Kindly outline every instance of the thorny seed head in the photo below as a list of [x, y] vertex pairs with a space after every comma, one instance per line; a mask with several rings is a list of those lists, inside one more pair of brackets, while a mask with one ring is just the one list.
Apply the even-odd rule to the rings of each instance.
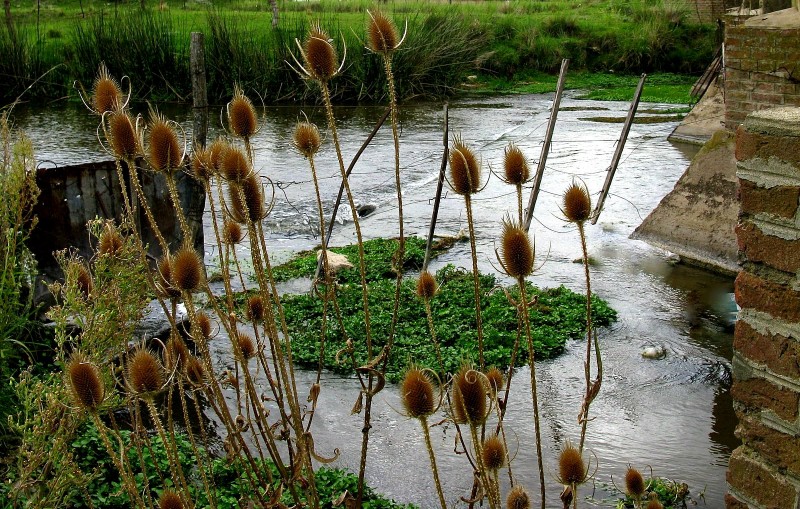
[[201, 286], [203, 279], [203, 265], [197, 253], [191, 248], [186, 247], [181, 249], [172, 256], [171, 279], [172, 285], [176, 288], [182, 291], [191, 292], [195, 291]]
[[517, 484], [509, 493], [507, 497], [506, 504], [506, 509], [530, 509], [530, 499], [526, 491], [521, 485]]
[[416, 285], [416, 293], [418, 297], [427, 300], [432, 298], [436, 293], [438, 289], [438, 286], [434, 276], [428, 271], [421, 272]]
[[84, 298], [88, 299], [92, 293], [93, 289], [93, 277], [88, 267], [82, 262], [75, 261], [75, 283], [78, 289]]
[[164, 355], [164, 362], [167, 369], [171, 371], [176, 368], [184, 367], [191, 355], [183, 339], [177, 334], [170, 335], [170, 337], [165, 346]]
[[173, 122], [168, 121], [164, 116], [153, 111], [149, 125], [148, 149], [147, 153], [149, 162], [153, 169], [160, 172], [170, 172], [179, 168], [182, 164], [182, 160], [183, 154], [181, 149], [178, 135]]
[[210, 156], [210, 151], [208, 148], [196, 147], [192, 155], [191, 175], [197, 180], [201, 182], [207, 182], [213, 175], [213, 169]]
[[457, 423], [469, 423], [473, 425], [482, 424], [487, 416], [487, 404], [485, 378], [479, 371], [466, 367], [462, 367], [453, 380], [453, 386], [451, 396], [452, 415]]
[[157, 289], [163, 296], [171, 298], [176, 298], [180, 296], [180, 290], [173, 285], [172, 268], [172, 263], [171, 259], [168, 255], [164, 255], [157, 263], [158, 279]]
[[255, 323], [261, 322], [264, 318], [265, 311], [263, 299], [260, 295], [253, 295], [248, 299], [247, 304], [246, 314], [248, 319]]
[[67, 371], [70, 385], [75, 401], [80, 407], [91, 410], [95, 410], [103, 401], [105, 396], [105, 388], [98, 369], [95, 365], [90, 363], [82, 356], [75, 354], [67, 366]]
[[[239, 223], [244, 223], [249, 222], [256, 223], [262, 219], [265, 214], [265, 207], [263, 191], [260, 180], [255, 174], [251, 174], [239, 184], [230, 185], [230, 210], [232, 218]], [[242, 193], [245, 200], [242, 200]], [[242, 191], [240, 195], [239, 188]]]
[[102, 115], [103, 113], [119, 109], [123, 103], [123, 93], [117, 81], [110, 74], [104, 63], [102, 63], [99, 69], [98, 75], [94, 81], [92, 95], [92, 105], [97, 113]]
[[211, 322], [209, 317], [206, 313], [201, 311], [195, 315], [196, 324], [202, 336], [202, 339], [206, 340], [210, 339], [212, 328]]
[[221, 171], [223, 158], [225, 152], [231, 145], [222, 138], [218, 137], [208, 146], [208, 156], [211, 167], [215, 173]]
[[183, 509], [184, 506], [179, 495], [175, 492], [170, 490], [165, 490], [161, 495], [158, 502], [159, 506], [159, 509]]
[[197, 357], [191, 356], [186, 365], [186, 376], [191, 383], [196, 386], [202, 386], [205, 382], [205, 369], [202, 362]]
[[142, 151], [140, 135], [137, 129], [135, 121], [126, 111], [116, 110], [108, 115], [108, 142], [116, 158], [131, 161], [137, 157]]
[[304, 42], [303, 47], [305, 70], [312, 79], [322, 82], [327, 82], [336, 75], [339, 65], [337, 53], [328, 34], [320, 27], [319, 23], [313, 23], [311, 28]]
[[483, 444], [482, 456], [484, 467], [492, 472], [501, 468], [505, 465], [506, 454], [505, 453], [505, 447], [502, 440], [496, 435], [492, 435], [485, 440]]
[[586, 481], [587, 469], [584, 463], [580, 452], [575, 447], [568, 443], [561, 452], [559, 458], [559, 471], [560, 477], [559, 481], [563, 484], [568, 485], [574, 485], [581, 484]]
[[225, 220], [223, 225], [222, 238], [223, 242], [228, 245], [234, 245], [239, 243], [243, 238], [243, 232], [240, 224], [234, 221]]
[[397, 29], [394, 23], [378, 10], [368, 11], [370, 18], [367, 29], [369, 47], [374, 53], [389, 54], [396, 50], [400, 42]]
[[468, 147], [464, 143], [460, 137], [456, 137], [449, 153], [450, 183], [455, 193], [462, 195], [469, 195], [475, 193], [480, 189], [481, 181], [481, 166], [474, 152]]
[[496, 367], [491, 367], [486, 374], [492, 393], [496, 395], [499, 391], [503, 389], [504, 376], [500, 370]]
[[663, 504], [658, 500], [658, 496], [654, 491], [650, 496], [650, 500], [647, 505], [645, 509], [663, 509]]
[[150, 350], [143, 347], [139, 347], [129, 356], [127, 370], [127, 380], [129, 388], [138, 395], [143, 395], [152, 393], [161, 389], [164, 384], [163, 368], [160, 363]]
[[563, 197], [563, 212], [567, 220], [574, 223], [582, 223], [589, 219], [591, 212], [591, 199], [586, 187], [573, 182], [566, 190]]
[[504, 154], [504, 169], [505, 179], [509, 184], [516, 185], [520, 185], [528, 181], [530, 177], [530, 172], [527, 160], [521, 150], [515, 144], [509, 144], [506, 148]]
[[401, 392], [401, 396], [404, 407], [410, 417], [417, 418], [425, 417], [433, 413], [435, 404], [434, 397], [433, 385], [426, 373], [418, 368], [410, 368], [406, 373], [402, 383]]
[[117, 256], [122, 250], [124, 241], [118, 230], [110, 225], [106, 225], [99, 237], [98, 246], [97, 250], [100, 255], [111, 256]]
[[243, 332], [239, 331], [237, 334], [237, 342], [240, 349], [245, 360], [248, 360], [254, 357], [256, 353], [256, 349], [255, 344], [251, 336]]
[[252, 173], [249, 160], [241, 148], [232, 146], [228, 146], [222, 153], [220, 159], [220, 172], [223, 178], [232, 182], [239, 182], [243, 180]]
[[533, 270], [535, 255], [527, 233], [523, 227], [516, 223], [506, 219], [503, 223], [501, 242], [501, 251], [502, 265], [510, 277], [519, 278], [524, 278], [530, 275]]
[[313, 157], [317, 152], [321, 145], [321, 137], [318, 127], [312, 123], [303, 121], [296, 124], [293, 135], [293, 145], [304, 157], [309, 158]]
[[630, 467], [626, 470], [625, 481], [626, 490], [629, 495], [636, 498], [640, 498], [645, 492], [645, 483], [641, 473], [637, 469]]
[[234, 135], [246, 139], [255, 134], [258, 128], [258, 118], [254, 107], [251, 101], [243, 92], [241, 88], [237, 85], [235, 89], [233, 98], [229, 104], [227, 110], [229, 126]]

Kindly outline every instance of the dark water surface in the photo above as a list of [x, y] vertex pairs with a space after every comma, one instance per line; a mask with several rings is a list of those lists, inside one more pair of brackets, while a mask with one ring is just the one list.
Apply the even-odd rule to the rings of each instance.
[[[725, 317], [732, 279], [671, 262], [666, 253], [627, 237], [670, 189], [688, 165], [693, 149], [673, 145], [665, 139], [676, 123], [633, 125], [612, 190], [598, 224], [587, 228], [590, 254], [597, 262], [592, 268], [592, 289], [619, 311], [619, 322], [600, 332], [605, 371], [602, 390], [592, 406], [586, 445], [598, 460], [596, 500], [609, 496], [601, 487], [613, 477], [620, 482], [628, 465], [653, 468], [654, 474], [687, 483], [700, 506], [719, 507], [723, 504], [727, 459], [737, 440], [733, 436], [735, 420], [729, 395], [732, 328]], [[624, 116], [628, 104], [566, 99], [560, 114], [532, 228], [541, 267], [531, 280], [542, 287], [563, 285], [580, 292], [584, 287], [582, 265], [572, 262], [581, 255], [577, 231], [560, 219], [560, 194], [577, 177], [595, 194], [601, 188], [621, 125], [579, 120], [595, 114]], [[291, 148], [291, 134], [300, 109], [269, 108], [262, 129], [253, 141], [258, 171], [276, 183], [276, 207], [266, 223], [274, 259], [317, 245], [315, 206], [306, 163]], [[367, 476], [372, 487], [400, 501], [435, 507], [436, 498], [418, 423], [401, 416], [397, 387], [390, 386], [380, 394], [373, 412], [373, 426]], [[551, 101], [550, 96], [514, 96], [458, 102], [450, 105], [450, 134], [458, 134], [481, 155], [484, 169], [502, 170], [503, 149], [513, 140], [531, 160], [538, 159]], [[442, 112], [439, 104], [407, 107], [402, 115], [401, 158], [406, 235], [423, 235], [427, 232], [442, 149]], [[560, 488], [555, 480], [557, 450], [567, 440], [577, 441], [580, 432], [576, 419], [583, 390], [584, 342], [572, 342], [561, 357], [537, 364], [549, 496], [554, 507]], [[98, 119], [71, 105], [16, 111], [15, 120], [33, 139], [42, 164], [60, 165], [104, 159], [95, 135]], [[366, 237], [397, 235], [397, 218], [390, 128], [383, 128], [352, 173], [352, 187], [358, 203], [376, 205], [378, 210], [361, 223]], [[358, 391], [356, 381], [326, 373], [314, 427], [319, 452], [326, 455], [336, 446], [342, 453], [336, 465], [358, 471], [361, 419], [349, 413]], [[529, 390], [521, 382], [512, 388], [506, 427], [515, 456], [512, 466], [517, 477], [534, 495], [539, 491]], [[474, 201], [480, 270], [495, 271], [494, 251], [504, 215], [516, 212], [514, 191], [494, 176]], [[454, 427], [441, 425], [432, 432], [449, 504], [470, 493], [471, 472], [464, 457], [453, 454]], [[380, 115], [383, 108], [341, 108], [337, 110], [344, 155], [347, 164]], [[450, 236], [467, 227], [463, 200], [451, 192], [444, 199], [436, 232]], [[339, 186], [337, 162], [328, 135], [317, 163], [328, 209]], [[432, 270], [449, 263], [471, 268], [468, 243], [461, 243], [432, 263]], [[334, 228], [334, 245], [354, 242], [353, 225], [349, 221]], [[227, 341], [223, 337], [213, 343], [220, 366], [232, 363]], [[663, 347], [668, 355], [660, 360], [645, 360], [640, 353], [648, 346]], [[310, 119], [324, 125], [321, 109], [307, 108]], [[299, 371], [301, 388], [307, 386], [314, 375]], [[187, 113], [167, 112], [189, 127]], [[215, 264], [217, 254], [210, 245], [205, 260]], [[593, 494], [591, 484], [580, 489], [581, 497]], [[608, 108], [600, 113], [572, 108]], [[529, 377], [524, 368], [517, 375], [522, 382]], [[648, 104], [641, 107], [666, 109], [668, 105]]]

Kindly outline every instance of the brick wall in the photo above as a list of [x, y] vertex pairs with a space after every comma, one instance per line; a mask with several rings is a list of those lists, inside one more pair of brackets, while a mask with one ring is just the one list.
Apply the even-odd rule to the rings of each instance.
[[728, 509], [800, 509], [800, 325], [800, 108], [782, 107], [755, 112], [748, 116], [737, 132], [736, 156], [741, 204], [739, 222], [736, 229], [742, 267], [735, 284], [736, 301], [742, 309], [735, 328], [733, 368], [734, 380], [731, 390], [739, 423], [737, 433], [743, 444], [731, 455], [727, 477], [730, 489], [725, 501]]
[[733, 129], [744, 120], [748, 113], [762, 109], [783, 105], [800, 106], [800, 16], [797, 25], [787, 27], [781, 18], [797, 11], [776, 11], [768, 15], [752, 18], [745, 23], [735, 26], [727, 24], [725, 41], [725, 86], [726, 126]]

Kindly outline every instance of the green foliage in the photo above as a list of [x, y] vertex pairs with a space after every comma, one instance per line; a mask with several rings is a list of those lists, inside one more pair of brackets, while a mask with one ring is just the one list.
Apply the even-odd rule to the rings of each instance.
[[[433, 319], [447, 372], [457, 371], [463, 359], [477, 359], [478, 352], [472, 275], [449, 265], [437, 272], [440, 290], [431, 302]], [[567, 340], [581, 338], [585, 329], [585, 297], [562, 287], [543, 291], [528, 284], [528, 297], [536, 296], [539, 302], [529, 311], [537, 359], [548, 359], [561, 352]], [[396, 337], [387, 372], [387, 380], [397, 381], [411, 360], [421, 366], [437, 369], [435, 349], [430, 337], [423, 303], [415, 296], [415, 280], [405, 279], [402, 288]], [[496, 277], [482, 274], [481, 279], [485, 356], [488, 365], [508, 366], [517, 334], [517, 313], [503, 291], [498, 291]], [[292, 338], [294, 360], [303, 365], [314, 366], [318, 363], [322, 302], [318, 296], [296, 295], [284, 299], [284, 309]], [[356, 366], [367, 362], [365, 348], [359, 346], [365, 336], [365, 322], [360, 284], [345, 284], [337, 293], [344, 329], [357, 346], [354, 353]], [[368, 282], [371, 325], [377, 349], [386, 342], [385, 331], [389, 331], [393, 311], [394, 279], [373, 279]], [[335, 316], [329, 316], [327, 322], [324, 367], [343, 373], [353, 373], [350, 361], [340, 364], [336, 360], [337, 353], [345, 347], [345, 338]], [[593, 297], [594, 322], [599, 326], [608, 325], [616, 318], [616, 313], [603, 301]], [[526, 362], [525, 347], [517, 357], [518, 366]], [[518, 300], [517, 290], [507, 290], [513, 299]]]
[[[676, 509], [683, 508], [693, 503], [688, 487], [685, 483], [678, 483], [669, 479], [660, 477], [654, 477], [646, 480], [647, 491], [643, 497], [643, 500], [648, 501], [653, 494], [657, 495], [657, 500], [662, 504], [665, 509]], [[631, 509], [635, 507], [634, 500], [626, 495], [624, 499], [618, 500], [616, 507], [619, 509]]]

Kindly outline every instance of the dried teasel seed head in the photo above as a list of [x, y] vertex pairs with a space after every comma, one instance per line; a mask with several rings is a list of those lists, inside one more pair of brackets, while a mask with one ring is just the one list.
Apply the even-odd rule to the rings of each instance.
[[213, 176], [213, 169], [210, 157], [210, 153], [209, 149], [201, 147], [196, 147], [192, 154], [191, 171], [192, 176], [197, 180], [201, 182], [207, 182]]
[[220, 172], [222, 167], [222, 162], [224, 158], [224, 154], [230, 146], [230, 144], [222, 138], [217, 137], [207, 148], [210, 165], [214, 172]]
[[174, 287], [182, 291], [191, 292], [195, 291], [201, 286], [203, 279], [203, 264], [198, 255], [193, 249], [186, 247], [181, 249], [176, 253], [172, 255], [171, 280]]
[[257, 323], [263, 321], [265, 312], [264, 302], [260, 295], [253, 295], [248, 299], [246, 311], [247, 317], [250, 320]]
[[533, 270], [535, 254], [527, 233], [524, 228], [520, 225], [510, 221], [504, 221], [503, 225], [501, 241], [501, 255], [502, 265], [509, 276], [516, 278], [524, 278], [530, 275]]
[[234, 95], [227, 108], [228, 120], [230, 128], [233, 134], [241, 138], [248, 138], [255, 134], [258, 128], [258, 118], [254, 107], [251, 101], [243, 92], [241, 88], [237, 85], [235, 88]]
[[451, 397], [451, 403], [454, 419], [459, 423], [480, 424], [484, 422], [487, 416], [487, 399], [486, 394], [488, 389], [485, 385], [485, 379], [480, 372], [464, 366], [456, 375], [453, 381], [453, 387]]
[[127, 380], [130, 390], [139, 395], [149, 394], [157, 391], [161, 389], [164, 383], [163, 369], [160, 363], [152, 352], [145, 348], [139, 347], [129, 356], [127, 368]]
[[141, 143], [139, 134], [136, 127], [134, 119], [127, 112], [117, 110], [109, 114], [107, 118], [108, 126], [108, 139], [109, 145], [116, 158], [130, 161], [136, 158], [141, 152]]
[[180, 296], [180, 290], [173, 285], [172, 270], [172, 261], [170, 256], [166, 255], [158, 260], [157, 265], [158, 274], [157, 289], [161, 295], [171, 298], [176, 298]]
[[255, 223], [261, 220], [265, 214], [265, 207], [263, 190], [259, 179], [255, 174], [251, 174], [239, 184], [230, 186], [230, 197], [229, 201], [231, 216], [236, 222], [243, 223], [250, 222]]
[[406, 373], [401, 386], [401, 398], [404, 406], [409, 416], [416, 418], [425, 417], [433, 413], [435, 404], [434, 397], [433, 385], [426, 373], [418, 368], [411, 368]]
[[663, 509], [663, 505], [658, 499], [658, 497], [656, 493], [651, 493], [650, 497], [650, 501], [648, 503], [646, 507], [646, 509]]
[[245, 333], [241, 331], [237, 333], [237, 341], [239, 349], [240, 349], [245, 360], [248, 360], [252, 358], [256, 355], [256, 349], [255, 344], [252, 337]]
[[394, 23], [381, 12], [376, 10], [374, 11], [368, 11], [370, 18], [367, 29], [369, 47], [373, 52], [387, 54], [395, 50], [398, 46], [400, 41], [397, 29]]
[[93, 84], [92, 97], [92, 105], [96, 112], [100, 114], [119, 109], [123, 102], [123, 93], [118, 83], [110, 74], [104, 63], [100, 66], [98, 75]]
[[328, 34], [323, 30], [318, 23], [314, 23], [311, 28], [303, 44], [303, 50], [305, 62], [305, 69], [312, 79], [322, 82], [326, 82], [335, 76], [339, 65], [337, 53]]
[[505, 447], [502, 440], [496, 435], [492, 435], [485, 440], [483, 444], [482, 455], [483, 463], [486, 469], [493, 471], [502, 468], [505, 464], [506, 455], [505, 452]]
[[103, 401], [105, 396], [105, 387], [97, 367], [86, 360], [83, 356], [75, 355], [67, 366], [67, 371], [69, 382], [75, 401], [80, 407], [91, 410], [95, 410]]
[[304, 157], [309, 158], [313, 157], [317, 152], [321, 145], [321, 138], [319, 130], [315, 124], [308, 122], [298, 122], [294, 129], [293, 138], [293, 145]]
[[586, 187], [573, 182], [566, 190], [563, 197], [563, 213], [568, 221], [576, 223], [582, 223], [589, 219], [591, 212], [591, 199]]
[[317, 401], [318, 398], [321, 391], [321, 386], [319, 383], [316, 383], [312, 384], [309, 390], [309, 395], [307, 400], [308, 402], [312, 402]]
[[248, 158], [242, 149], [238, 147], [230, 146], [222, 152], [220, 160], [220, 172], [223, 178], [229, 181], [235, 182], [239, 182], [243, 180], [252, 173], [250, 163]]
[[183, 339], [178, 334], [172, 334], [165, 345], [164, 356], [164, 362], [166, 367], [170, 372], [171, 370], [185, 366], [187, 361], [191, 355]]
[[223, 225], [222, 234], [222, 239], [225, 244], [230, 245], [238, 244], [243, 238], [243, 232], [240, 224], [236, 222], [232, 221], [225, 220]]
[[580, 452], [572, 444], [567, 444], [561, 452], [559, 458], [559, 468], [560, 480], [563, 484], [570, 485], [581, 484], [586, 481], [587, 470]]
[[203, 364], [197, 357], [191, 356], [186, 363], [186, 375], [188, 379], [193, 385], [198, 386], [205, 384], [205, 369]]
[[527, 160], [521, 150], [515, 144], [510, 144], [506, 148], [504, 154], [504, 171], [505, 179], [509, 184], [516, 185], [520, 185], [528, 181], [530, 177], [530, 172]]
[[163, 115], [151, 111], [151, 120], [149, 126], [148, 149], [147, 151], [148, 161], [154, 170], [162, 172], [170, 172], [175, 170], [181, 166], [183, 155], [180, 144], [178, 134], [172, 122], [168, 121]]
[[209, 317], [206, 313], [201, 311], [195, 315], [196, 324], [202, 335], [202, 339], [208, 340], [211, 337], [212, 327], [211, 321]]
[[76, 261], [75, 283], [78, 289], [84, 298], [89, 298], [93, 290], [93, 278], [89, 269], [85, 264]]
[[501, 371], [496, 367], [491, 367], [486, 374], [491, 390], [495, 394], [504, 388], [504, 377]]
[[481, 172], [481, 166], [474, 152], [468, 147], [464, 143], [460, 137], [456, 137], [450, 150], [449, 155], [450, 177], [450, 183], [453, 189], [457, 194], [464, 195], [469, 195], [475, 193], [480, 189]]
[[184, 507], [180, 497], [176, 492], [169, 490], [165, 490], [161, 495], [158, 502], [159, 506], [159, 509], [183, 509]]
[[524, 488], [520, 485], [515, 485], [508, 494], [506, 502], [506, 509], [530, 509], [530, 499]]
[[427, 300], [432, 298], [436, 293], [438, 289], [438, 285], [433, 275], [427, 271], [421, 272], [416, 285], [416, 295], [421, 298]]
[[118, 230], [109, 225], [107, 225], [103, 230], [99, 237], [97, 250], [100, 255], [111, 256], [116, 256], [121, 252], [124, 244], [124, 240]]
[[644, 494], [646, 486], [642, 475], [637, 469], [630, 467], [626, 470], [625, 481], [626, 491], [630, 496], [639, 498]]

